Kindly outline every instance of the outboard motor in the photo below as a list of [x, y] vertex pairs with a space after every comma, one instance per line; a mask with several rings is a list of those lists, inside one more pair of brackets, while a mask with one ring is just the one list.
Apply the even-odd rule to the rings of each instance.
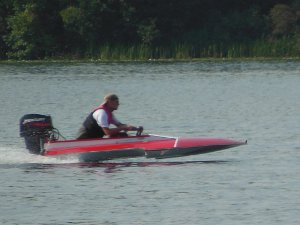
[[44, 148], [44, 143], [51, 138], [53, 130], [55, 129], [52, 124], [52, 120], [50, 115], [30, 114], [28, 114], [23, 116], [20, 120], [20, 136], [24, 138], [26, 146], [30, 153], [35, 154], [43, 154]]

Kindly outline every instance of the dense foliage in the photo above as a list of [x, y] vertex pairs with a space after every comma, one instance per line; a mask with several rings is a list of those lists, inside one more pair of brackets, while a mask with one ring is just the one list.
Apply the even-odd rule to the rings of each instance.
[[0, 0], [0, 59], [37, 59], [67, 57], [77, 58], [118, 59], [176, 58], [223, 57], [282, 56], [300, 56], [300, 0], [222, 0], [186, 0], [182, 1], [170, 0], [54, 0]]

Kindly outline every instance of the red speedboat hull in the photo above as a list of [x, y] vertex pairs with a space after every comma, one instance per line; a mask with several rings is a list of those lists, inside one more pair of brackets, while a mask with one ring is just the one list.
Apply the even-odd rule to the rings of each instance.
[[240, 142], [227, 139], [209, 138], [199, 138], [167, 137], [155, 135], [144, 135], [142, 136], [137, 136], [117, 138], [108, 138], [84, 140], [58, 141], [51, 141], [45, 144], [45, 149], [42, 155], [49, 156], [53, 156], [58, 157], [70, 155], [76, 155], [82, 162], [95, 162], [119, 158], [138, 157], [157, 158], [161, 159], [164, 158], [179, 157], [191, 155], [207, 153], [221, 150], [234, 147], [245, 144], [247, 142]]

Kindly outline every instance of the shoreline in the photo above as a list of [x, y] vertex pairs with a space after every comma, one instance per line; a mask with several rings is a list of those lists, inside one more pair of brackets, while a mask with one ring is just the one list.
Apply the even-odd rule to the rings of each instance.
[[218, 57], [198, 58], [176, 59], [152, 59], [144, 60], [146, 59], [134, 60], [127, 59], [119, 60], [96, 59], [91, 58], [89, 59], [71, 59], [65, 58], [59, 59], [55, 58], [51, 59], [25, 60], [0, 60], [0, 64], [4, 64], [27, 63], [34, 63], [38, 64], [43, 63], [134, 63], [163, 62], [194, 62], [221, 61], [285, 61], [289, 60], [296, 61], [300, 61], [300, 56], [298, 57], [229, 57], [220, 58]]

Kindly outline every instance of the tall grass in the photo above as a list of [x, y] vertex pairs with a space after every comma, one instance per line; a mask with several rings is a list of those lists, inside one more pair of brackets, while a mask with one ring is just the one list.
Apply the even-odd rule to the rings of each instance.
[[284, 38], [276, 41], [258, 40], [253, 42], [232, 44], [216, 43], [207, 45], [199, 44], [195, 44], [193, 45], [185, 43], [181, 44], [172, 44], [168, 46], [158, 46], [136, 45], [132, 46], [116, 45], [110, 45], [108, 44], [101, 47], [93, 57], [102, 60], [138, 60], [161, 59], [172, 59], [179, 60], [203, 58], [232, 58], [255, 57], [300, 57], [300, 38]]

